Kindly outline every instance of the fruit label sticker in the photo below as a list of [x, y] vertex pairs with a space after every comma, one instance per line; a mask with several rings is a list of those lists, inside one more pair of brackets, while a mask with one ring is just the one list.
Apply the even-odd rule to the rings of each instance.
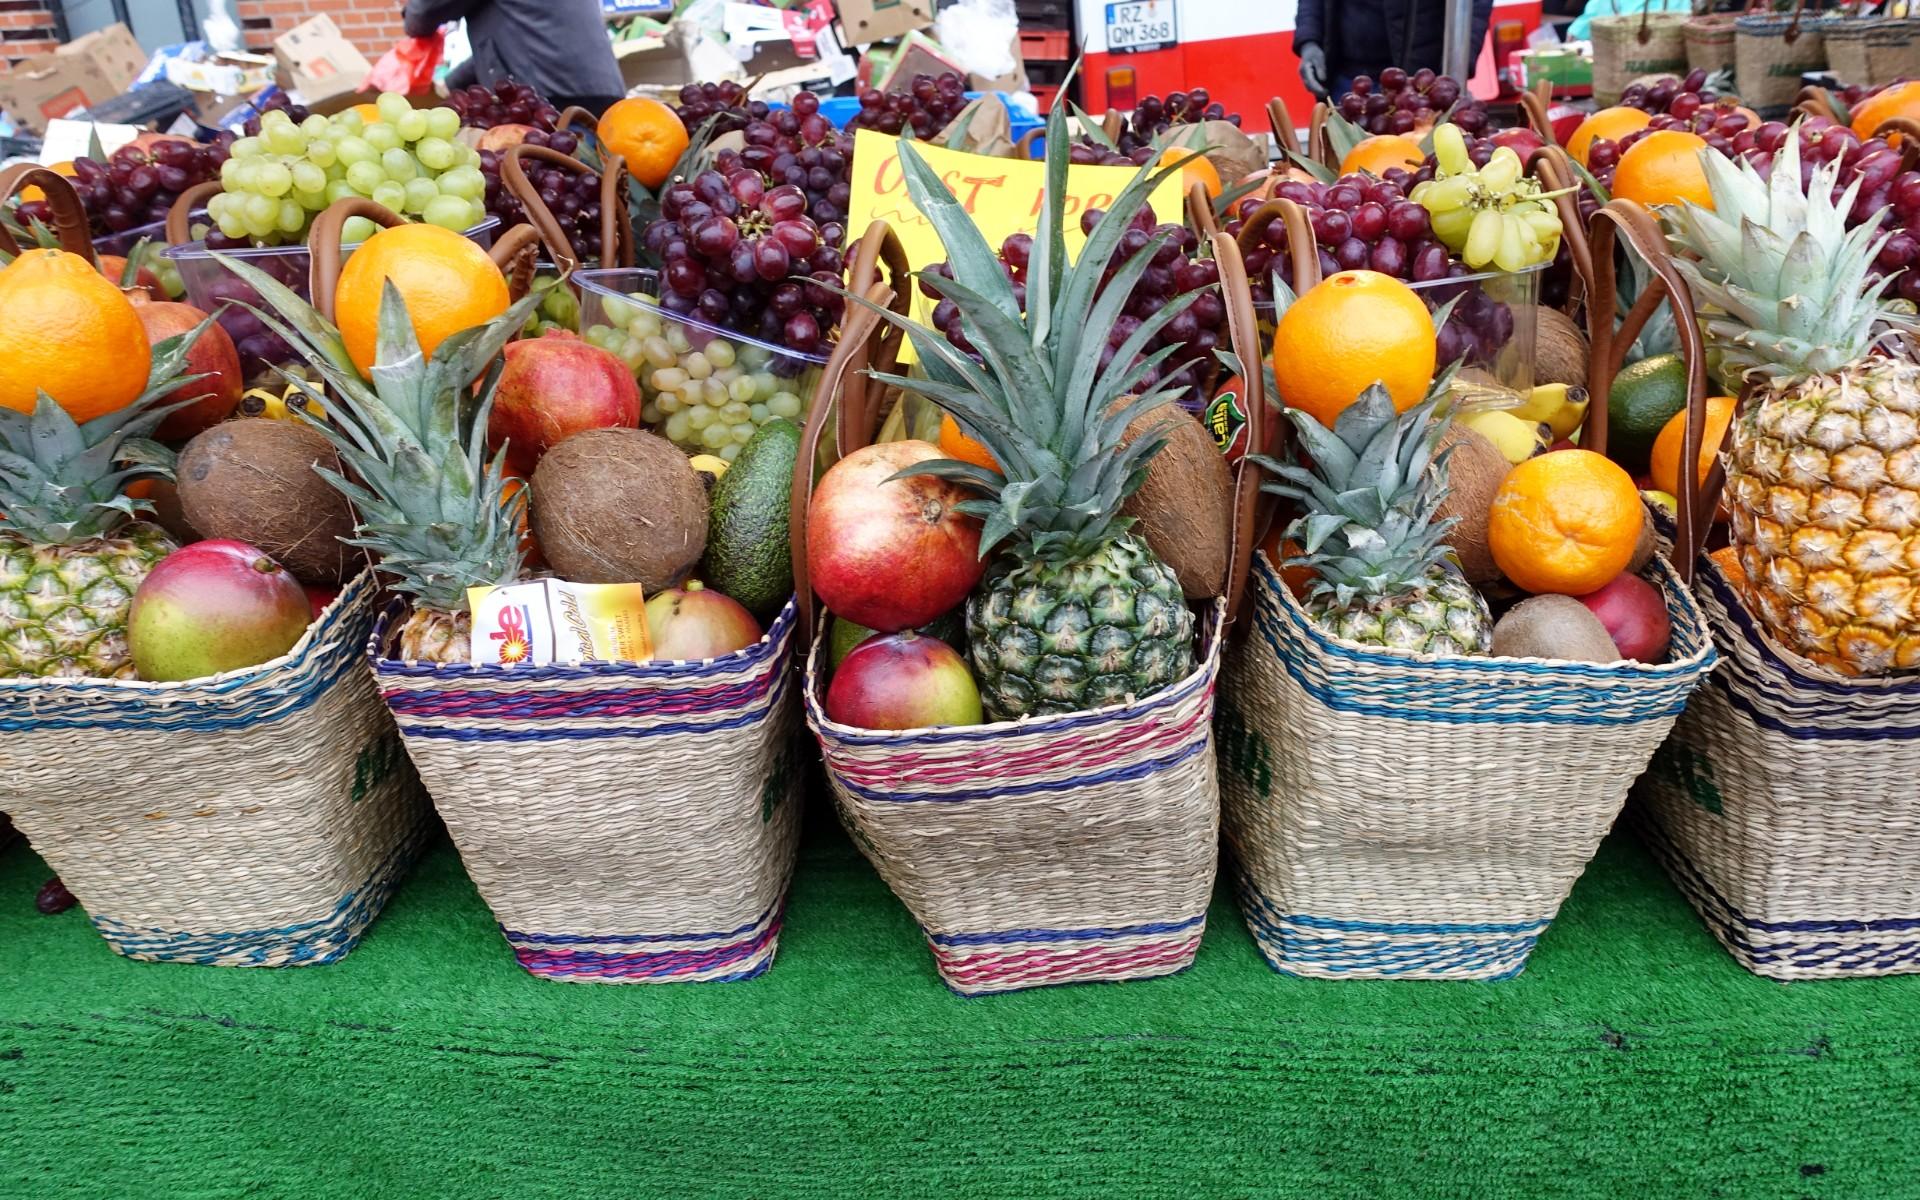
[[[970, 154], [916, 141], [915, 150], [949, 187], [993, 248], [1016, 232], [1035, 233], [1044, 204], [1045, 162]], [[909, 197], [898, 157], [899, 138], [863, 129], [856, 130], [846, 228], [856, 240], [874, 220], [886, 220], [897, 234], [910, 267], [917, 272], [948, 258], [937, 233]], [[1105, 210], [1134, 177], [1136, 168], [1087, 165], [1069, 166], [1065, 240], [1070, 256], [1086, 241], [1079, 219], [1088, 208]], [[1173, 172], [1150, 195], [1150, 207], [1158, 222], [1178, 224], [1185, 220], [1180, 172]], [[924, 322], [933, 302], [915, 289], [917, 316]]]
[[638, 584], [576, 584], [550, 578], [502, 586], [469, 589], [468, 598], [473, 617], [471, 659], [475, 664], [538, 665], [592, 661], [645, 662], [652, 656], [645, 616], [645, 590]]

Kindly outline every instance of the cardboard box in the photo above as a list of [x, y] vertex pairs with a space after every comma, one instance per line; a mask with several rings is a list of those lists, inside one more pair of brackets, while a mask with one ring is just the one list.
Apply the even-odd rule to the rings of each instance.
[[615, 46], [616, 61], [626, 88], [677, 88], [694, 80], [690, 66], [683, 49], [661, 38], [642, 38], [625, 41]]
[[356, 47], [343, 36], [330, 18], [322, 14], [309, 18], [273, 41], [274, 56], [282, 76], [283, 86], [300, 95], [309, 105], [359, 91], [372, 70], [372, 65]]
[[883, 92], [904, 92], [910, 88], [915, 77], [923, 73], [935, 77], [947, 72], [965, 75], [964, 68], [947, 56], [939, 44], [922, 35], [915, 34], [905, 40], [876, 86]]
[[97, 64], [85, 56], [65, 56], [54, 54], [29, 59], [13, 70], [0, 73], [0, 105], [22, 126], [36, 132], [45, 132], [49, 120], [66, 116], [74, 110], [118, 94], [121, 89], [109, 85], [101, 75]]
[[250, 94], [274, 83], [274, 61], [266, 56], [240, 53], [219, 53], [204, 61], [169, 60], [165, 76], [169, 81], [193, 91], [214, 93], [223, 96]]
[[836, 8], [847, 35], [848, 44], [864, 44], [903, 36], [910, 32], [930, 26], [934, 19], [934, 0], [836, 0]]
[[126, 24], [116, 23], [84, 35], [56, 49], [55, 55], [89, 59], [96, 67], [101, 80], [117, 94], [130, 88], [146, 66], [149, 57]]

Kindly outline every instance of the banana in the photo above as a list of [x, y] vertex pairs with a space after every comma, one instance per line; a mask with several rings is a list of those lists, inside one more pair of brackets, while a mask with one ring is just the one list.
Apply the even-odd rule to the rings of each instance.
[[713, 455], [702, 454], [690, 457], [689, 464], [694, 470], [708, 475], [717, 481], [728, 469], [729, 463], [725, 460]]
[[1583, 424], [1589, 408], [1589, 395], [1584, 387], [1565, 388], [1566, 395], [1565, 402], [1546, 419], [1555, 440], [1570, 438]]
[[1544, 450], [1548, 444], [1549, 426], [1524, 420], [1511, 412], [1498, 410], [1461, 413], [1456, 419], [1489, 440], [1509, 462], [1517, 465]]
[[1568, 402], [1569, 385], [1554, 383], [1538, 385], [1521, 398], [1521, 402], [1509, 410], [1516, 416], [1531, 422], [1550, 422], [1552, 416]]

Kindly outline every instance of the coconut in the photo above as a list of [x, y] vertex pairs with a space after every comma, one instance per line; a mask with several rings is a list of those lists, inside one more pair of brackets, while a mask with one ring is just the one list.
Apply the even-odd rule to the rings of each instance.
[[1210, 120], [1173, 127], [1168, 136], [1168, 144], [1207, 148], [1202, 154], [1214, 166], [1222, 181], [1240, 180], [1269, 166], [1268, 156], [1263, 142], [1257, 143], [1236, 125], [1224, 120]]
[[1489, 439], [1465, 425], [1451, 423], [1441, 439], [1441, 448], [1453, 447], [1448, 463], [1448, 491], [1437, 510], [1436, 519], [1459, 518], [1444, 539], [1454, 550], [1467, 580], [1482, 585], [1502, 576], [1489, 549], [1488, 532], [1490, 505], [1512, 465]]
[[1587, 382], [1589, 354], [1586, 335], [1566, 314], [1555, 308], [1540, 306], [1535, 310], [1536, 321], [1534, 379], [1536, 384], [1560, 383], [1584, 386]]
[[199, 533], [187, 519], [182, 509], [178, 487], [172, 480], [157, 478], [150, 481], [146, 496], [154, 509], [146, 518], [163, 529], [182, 547], [201, 539]]
[[1628, 573], [1637, 575], [1642, 573], [1653, 560], [1659, 550], [1658, 533], [1652, 513], [1643, 507], [1643, 522], [1633, 556], [1626, 569]]
[[649, 595], [681, 584], [705, 552], [709, 506], [705, 483], [684, 454], [665, 439], [634, 428], [586, 430], [562, 441], [542, 457], [532, 476], [531, 529], [555, 575], [577, 583], [640, 583]]
[[354, 535], [356, 524], [348, 501], [314, 470], [317, 465], [339, 473], [343, 468], [330, 442], [319, 432], [292, 421], [250, 418], [223, 422], [195, 436], [181, 452], [176, 469], [179, 506], [183, 516], [203, 538], [237, 540], [260, 548], [304, 584], [331, 585], [341, 583], [361, 560], [361, 553], [340, 540]]
[[1610, 664], [1620, 661], [1622, 656], [1603, 622], [1581, 601], [1568, 596], [1550, 594], [1531, 597], [1509, 610], [1494, 626], [1491, 654], [1498, 657], [1533, 658]]
[[1200, 419], [1171, 404], [1137, 416], [1122, 435], [1121, 446], [1166, 425], [1166, 444], [1149, 462], [1145, 483], [1122, 505], [1121, 514], [1137, 519], [1133, 529], [1176, 574], [1188, 599], [1210, 598], [1224, 593], [1229, 559], [1228, 539], [1233, 499], [1233, 480], [1224, 458]]

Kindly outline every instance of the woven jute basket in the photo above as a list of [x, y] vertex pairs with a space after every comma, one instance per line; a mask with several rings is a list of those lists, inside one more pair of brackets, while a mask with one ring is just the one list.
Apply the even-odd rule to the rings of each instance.
[[796, 757], [791, 657], [795, 613], [790, 603], [757, 645], [704, 662], [588, 663], [534, 667], [403, 663], [386, 655], [400, 609], [385, 613], [365, 646], [373, 671], [413, 761], [472, 878], [521, 966], [538, 977], [579, 982], [644, 983], [741, 980], [763, 973], [774, 959], [799, 828], [802, 772]]
[[1735, 79], [1742, 100], [1765, 120], [1785, 116], [1801, 90], [1803, 74], [1827, 68], [1824, 32], [1830, 19], [1802, 14], [1804, 0], [1797, 0], [1793, 12], [1784, 16], [1750, 11], [1735, 21]]
[[1831, 72], [1843, 82], [1873, 87], [1920, 75], [1920, 18], [1871, 18], [1839, 17], [1828, 20], [1824, 32], [1827, 64]]
[[376, 582], [367, 572], [348, 585], [287, 655], [257, 667], [187, 683], [50, 680], [0, 680], [0, 802], [74, 894], [115, 951], [137, 959], [231, 966], [289, 966], [332, 962], [350, 951], [389, 897], [431, 825], [426, 804], [359, 652], [375, 617]]
[[[1194, 672], [1160, 693], [1093, 711], [972, 726], [892, 731], [859, 730], [830, 720], [822, 706], [828, 661], [819, 637], [809, 658], [804, 692], [808, 722], [820, 743], [837, 812], [858, 845], [925, 931], [939, 977], [958, 994], [977, 995], [1074, 982], [1135, 980], [1169, 974], [1190, 966], [1202, 938], [1218, 860], [1219, 800], [1212, 723], [1223, 627], [1244, 567], [1228, 569], [1228, 594], [1212, 605]], [[872, 351], [862, 349], [873, 314], [858, 308], [821, 382], [803, 447], [819, 441], [829, 406], [839, 400], [839, 446], [865, 446], [876, 414], [858, 377]], [[794, 521], [797, 591], [809, 608], [804, 521], [811, 481], [797, 478]], [[1251, 305], [1230, 315], [1239, 346], [1254, 347]], [[1256, 479], [1245, 473], [1235, 513], [1251, 516]], [[1215, 234], [1216, 253], [1239, 264], [1232, 239]], [[882, 306], [893, 298], [883, 284], [865, 293]], [[1234, 536], [1231, 561], [1244, 564], [1246, 547]]]
[[1688, 69], [1700, 69], [1710, 74], [1730, 70], [1735, 66], [1735, 17], [1731, 14], [1703, 13], [1692, 16], [1682, 28]]
[[[1626, 801], [1628, 791], [1714, 659], [1713, 648], [1681, 577], [1658, 558], [1647, 574], [1665, 596], [1674, 636], [1668, 661], [1658, 665], [1405, 654], [1343, 642], [1316, 627], [1263, 554], [1253, 571], [1246, 641], [1229, 651], [1220, 707], [1220, 748], [1226, 831], [1244, 917], [1263, 955], [1280, 973], [1323, 978], [1497, 979], [1516, 975]], [[1309, 248], [1311, 234], [1296, 209], [1288, 213], [1289, 233]], [[1611, 280], [1589, 308], [1612, 314]], [[1310, 264], [1295, 287], [1311, 287], [1318, 270]], [[1605, 447], [1603, 419], [1587, 443]], [[1611, 237], [1593, 251], [1611, 261]]]
[[1686, 74], [1688, 61], [1683, 29], [1689, 19], [1686, 13], [1653, 11], [1645, 8], [1636, 13], [1599, 15], [1590, 23], [1594, 62], [1593, 91], [1596, 104], [1602, 107], [1617, 104], [1626, 86], [1644, 75]]

